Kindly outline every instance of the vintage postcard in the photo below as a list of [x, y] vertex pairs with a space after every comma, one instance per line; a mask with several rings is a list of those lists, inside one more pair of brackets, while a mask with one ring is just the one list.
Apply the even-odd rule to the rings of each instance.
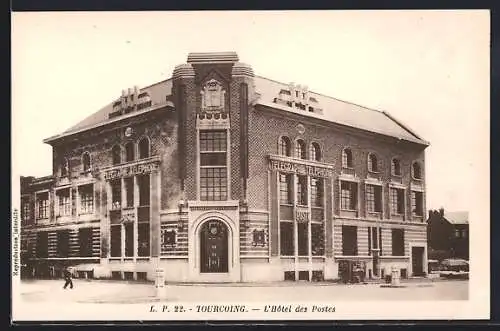
[[13, 321], [228, 320], [328, 320], [489, 319], [490, 282], [489, 249], [489, 11], [455, 11], [58, 12], [13, 13], [12, 22], [12, 295]]

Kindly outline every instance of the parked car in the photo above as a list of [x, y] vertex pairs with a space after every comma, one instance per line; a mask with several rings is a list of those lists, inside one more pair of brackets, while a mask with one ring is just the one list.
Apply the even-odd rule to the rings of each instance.
[[467, 260], [455, 258], [451, 258], [447, 259], [444, 259], [440, 264], [440, 270], [445, 271], [466, 272], [470, 271], [469, 270], [469, 263]]

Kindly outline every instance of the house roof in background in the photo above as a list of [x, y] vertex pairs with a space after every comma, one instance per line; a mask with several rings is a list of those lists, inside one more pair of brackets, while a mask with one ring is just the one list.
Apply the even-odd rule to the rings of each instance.
[[452, 224], [468, 224], [469, 222], [469, 213], [466, 211], [456, 211], [454, 212], [444, 212], [444, 218], [449, 222]]

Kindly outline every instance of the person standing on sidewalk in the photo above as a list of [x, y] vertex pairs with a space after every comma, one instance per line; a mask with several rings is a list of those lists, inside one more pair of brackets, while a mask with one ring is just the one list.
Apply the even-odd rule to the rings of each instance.
[[64, 275], [65, 283], [63, 289], [66, 289], [68, 285], [70, 285], [70, 289], [73, 289], [73, 285], [71, 273], [68, 268], [65, 268], [64, 271]]

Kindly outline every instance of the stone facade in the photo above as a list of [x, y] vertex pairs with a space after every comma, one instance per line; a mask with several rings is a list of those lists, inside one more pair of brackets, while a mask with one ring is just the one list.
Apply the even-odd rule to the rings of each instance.
[[[31, 213], [24, 218], [23, 234], [30, 271], [50, 265], [50, 271], [35, 271], [40, 277], [64, 265], [75, 266], [82, 276], [102, 278], [152, 279], [157, 268], [164, 270], [166, 281], [208, 282], [221, 281], [321, 280], [341, 277], [340, 262], [365, 263], [365, 276], [381, 277], [395, 267], [410, 275], [426, 273], [425, 172], [425, 142], [388, 116], [378, 113], [377, 117], [413, 138], [407, 139], [338, 123], [322, 117], [329, 111], [328, 106], [314, 99], [320, 97], [302, 87], [305, 105], [293, 101], [302, 111], [290, 111], [278, 102], [284, 93], [294, 93], [284, 85], [274, 99], [262, 101], [268, 92], [250, 66], [240, 63], [235, 53], [195, 53], [189, 55], [187, 63], [175, 67], [172, 78], [132, 93], [129, 100], [126, 94], [110, 108], [104, 108], [82, 126], [46, 140], [53, 148], [53, 173], [45, 183], [50, 214], [45, 220], [38, 219], [33, 211], [39, 207], [35, 194], [45, 192], [34, 184], [41, 179], [23, 179], [22, 202]], [[356, 184], [353, 208], [342, 208], [343, 181]], [[381, 187], [377, 197], [378, 212], [368, 212], [367, 185]], [[353, 227], [356, 248], [353, 254], [346, 254], [344, 230], [349, 226]], [[77, 230], [82, 226], [92, 227], [91, 254], [78, 248], [87, 239]], [[39, 232], [49, 232], [48, 245], [53, 247], [47, 256], [38, 254]], [[71, 254], [58, 254], [66, 237], [57, 233], [71, 228], [70, 241]], [[395, 212], [391, 187], [401, 189], [401, 211]], [[200, 146], [203, 134], [208, 137], [204, 144], [222, 144], [220, 149], [204, 152]], [[395, 255], [395, 234], [394, 228], [403, 231], [402, 247]], [[279, 148], [282, 139], [290, 139], [290, 155], [281, 155]], [[347, 147], [352, 153], [352, 166], [343, 166], [343, 152]], [[295, 154], [298, 139], [304, 142], [304, 158]], [[84, 185], [92, 185], [92, 202], [81, 192]], [[394, 176], [393, 158], [399, 159], [400, 174]], [[82, 203], [93, 205], [90, 213], [81, 214]], [[289, 189], [284, 193], [281, 179], [290, 177]], [[145, 94], [153, 103], [136, 104]], [[369, 171], [373, 154], [376, 158], [376, 170]], [[149, 153], [141, 158], [143, 138]], [[282, 203], [282, 194], [290, 194], [290, 203]], [[57, 193], [68, 188], [68, 199]], [[311, 154], [313, 142], [317, 148], [317, 158]], [[201, 177], [205, 174], [225, 174], [220, 177]], [[413, 191], [418, 192], [418, 202], [412, 201]], [[144, 176], [148, 177], [146, 188], [141, 184]], [[113, 159], [119, 149], [120, 163]], [[64, 207], [72, 210], [60, 216]], [[134, 158], [126, 160], [133, 149]], [[298, 203], [298, 195], [306, 198]]]

